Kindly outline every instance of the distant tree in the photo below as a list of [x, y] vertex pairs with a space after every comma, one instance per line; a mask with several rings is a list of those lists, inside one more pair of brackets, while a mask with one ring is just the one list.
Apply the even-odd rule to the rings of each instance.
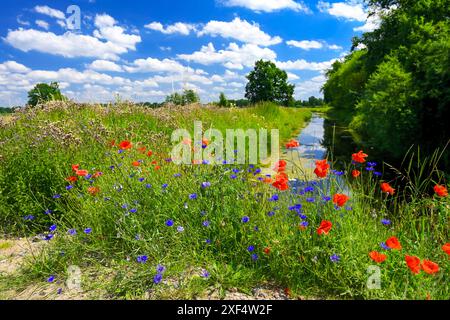
[[66, 96], [65, 98], [60, 91], [59, 86], [57, 82], [51, 82], [50, 84], [42, 83], [36, 84], [34, 88], [28, 92], [28, 105], [35, 106], [40, 103], [44, 103], [50, 101], [59, 101], [66, 100]]
[[221, 91], [219, 98], [219, 106], [223, 107], [227, 107], [229, 106], [229, 102], [226, 97], [224, 93], [222, 92]]
[[183, 95], [184, 104], [182, 105], [196, 103], [200, 102], [200, 99], [198, 95], [194, 90], [190, 89], [188, 90], [184, 90]]
[[183, 105], [183, 99], [182, 95], [176, 92], [166, 97], [165, 101], [168, 103], [172, 103], [176, 105]]
[[278, 103], [286, 106], [289, 105], [293, 105], [294, 101], [293, 96], [295, 86], [287, 82], [287, 73], [276, 67], [276, 66], [273, 62], [260, 60], [255, 63], [254, 70], [247, 75], [248, 82], [246, 86], [246, 92], [245, 97], [250, 100], [250, 102], [254, 103], [262, 101], [269, 101]]
[[200, 102], [200, 99], [197, 93], [193, 90], [189, 89], [190, 90], [184, 90], [182, 95], [181, 93], [176, 92], [166, 97], [166, 103], [172, 103], [176, 105], [185, 105]]

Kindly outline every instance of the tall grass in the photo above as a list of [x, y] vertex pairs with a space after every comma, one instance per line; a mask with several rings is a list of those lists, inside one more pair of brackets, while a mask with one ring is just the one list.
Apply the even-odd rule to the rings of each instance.
[[[29, 281], [44, 281], [51, 274], [64, 281], [69, 266], [77, 264], [84, 272], [84, 289], [103, 289], [110, 298], [142, 298], [150, 291], [152, 298], [193, 298], [215, 288], [221, 294], [233, 287], [248, 293], [254, 287], [270, 283], [291, 290], [291, 296], [338, 298], [423, 299], [428, 295], [435, 299], [449, 298], [448, 275], [450, 270], [448, 257], [441, 247], [448, 239], [449, 198], [423, 197], [418, 202], [379, 193], [380, 180], [362, 166], [349, 165], [345, 173], [330, 173], [325, 179], [307, 181], [298, 175], [288, 191], [282, 192], [265, 182], [257, 167], [245, 165], [190, 165], [178, 166], [168, 161], [169, 135], [174, 128], [192, 126], [193, 119], [204, 121], [206, 125], [223, 130], [227, 128], [280, 128], [281, 139], [286, 140], [311, 116], [310, 110], [280, 108], [269, 104], [243, 109], [225, 109], [196, 107], [150, 110], [123, 105], [104, 108], [63, 104], [48, 106], [42, 110], [34, 110], [18, 115], [13, 123], [3, 128], [0, 139], [2, 147], [1, 174], [0, 182], [2, 203], [0, 214], [3, 232], [40, 233], [44, 236], [53, 235], [42, 254], [32, 260], [24, 271]], [[437, 274], [412, 274], [405, 264], [405, 253], [437, 262], [441, 268]], [[368, 268], [376, 264], [367, 255], [374, 250], [386, 253], [388, 259], [380, 265], [381, 289], [370, 289], [367, 285], [369, 278]], [[67, 177], [73, 174], [71, 164], [77, 164], [91, 173], [103, 172], [98, 178], [81, 178], [68, 189]], [[383, 250], [379, 244], [396, 235], [403, 246], [403, 250]], [[337, 207], [328, 199], [337, 193], [347, 193], [351, 199], [344, 207]], [[323, 220], [330, 220], [333, 225], [329, 235], [318, 235], [316, 230]], [[166, 267], [161, 284], [153, 283], [157, 265]], [[118, 142], [126, 139], [133, 143], [133, 148], [121, 152], [117, 147]], [[363, 174], [355, 180], [349, 173], [357, 167]], [[89, 187], [98, 187], [98, 193], [88, 193]], [[35, 219], [24, 221], [23, 216], [33, 215]], [[390, 225], [384, 225], [380, 219], [390, 219]], [[302, 221], [308, 222], [308, 226], [300, 228]], [[134, 167], [133, 162], [139, 160], [141, 165]], [[146, 153], [140, 152], [138, 148], [144, 146]], [[111, 146], [110, 140], [116, 140], [116, 145]], [[57, 230], [48, 230], [53, 224]], [[205, 278], [203, 269], [210, 274]]]

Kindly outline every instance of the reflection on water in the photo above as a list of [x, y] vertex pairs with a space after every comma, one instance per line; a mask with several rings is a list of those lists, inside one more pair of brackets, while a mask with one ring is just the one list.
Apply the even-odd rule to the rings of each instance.
[[297, 139], [300, 143], [300, 147], [298, 147], [298, 150], [300, 157], [314, 160], [321, 159], [325, 158], [327, 150], [323, 145], [323, 141], [325, 133], [324, 122], [324, 118], [316, 114], [314, 114], [309, 124], [303, 129], [301, 133]]
[[[350, 135], [349, 142], [347, 138], [348, 134], [344, 128], [335, 127], [331, 121], [324, 118], [318, 114], [313, 114], [309, 123], [301, 132], [297, 139], [301, 143], [299, 147], [295, 148], [304, 167], [309, 168], [315, 168], [315, 161], [331, 157], [331, 153], [335, 154], [335, 149], [341, 147], [339, 142], [336, 145], [336, 141], [342, 141], [346, 144], [345, 152], [356, 147]], [[304, 181], [297, 179], [292, 179], [291, 184], [294, 193], [302, 194], [312, 186], [316, 186], [326, 195], [331, 189], [331, 181], [328, 179], [323, 179], [312, 181]], [[345, 173], [337, 168], [331, 168], [330, 174], [335, 175], [335, 180], [342, 191], [350, 192], [342, 176]], [[348, 159], [350, 152], [345, 155]]]

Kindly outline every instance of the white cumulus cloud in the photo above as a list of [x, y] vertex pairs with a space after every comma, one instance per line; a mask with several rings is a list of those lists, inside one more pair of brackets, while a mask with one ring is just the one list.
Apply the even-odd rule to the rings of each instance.
[[197, 33], [199, 36], [208, 35], [215, 37], [216, 36], [220, 36], [224, 38], [229, 38], [241, 41], [242, 42], [265, 46], [275, 45], [283, 41], [279, 36], [272, 37], [261, 30], [258, 24], [254, 23], [250, 23], [245, 20], [241, 20], [238, 16], [229, 22], [211, 20]]
[[302, 11], [303, 12], [310, 12], [307, 6], [302, 2], [298, 2], [291, 0], [222, 0], [222, 2], [225, 6], [236, 7], [244, 7], [250, 9], [254, 11], [261, 12], [259, 11], [267, 12], [280, 11], [278, 10], [288, 9], [293, 10], [298, 12]]
[[197, 27], [193, 24], [178, 22], [174, 24], [165, 27], [159, 22], [152, 22], [144, 26], [145, 28], [153, 30], [158, 31], [165, 34], [176, 34], [176, 33], [184, 35], [189, 35], [191, 31], [195, 31]]

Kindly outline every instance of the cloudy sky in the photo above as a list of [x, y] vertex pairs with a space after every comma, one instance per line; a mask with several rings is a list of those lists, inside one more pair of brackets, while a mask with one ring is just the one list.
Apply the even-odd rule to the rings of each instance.
[[374, 28], [378, 22], [373, 19], [367, 20], [367, 9], [357, 0], [330, 1], [258, 0], [137, 0], [130, 1], [94, 0], [40, 0], [17, 0], [3, 3], [0, 12], [0, 107], [26, 103], [26, 93], [38, 82], [58, 81], [64, 94], [80, 102], [111, 101], [118, 94], [123, 98], [138, 101], [161, 101], [173, 91], [191, 88], [198, 92], [203, 102], [218, 100], [219, 93], [223, 92], [230, 98], [242, 98], [245, 90], [246, 76], [258, 58], [271, 60], [288, 73], [290, 81], [296, 85], [295, 97], [304, 99], [312, 95], [321, 96], [320, 88], [324, 81], [323, 73], [333, 62], [350, 50], [352, 37]]

